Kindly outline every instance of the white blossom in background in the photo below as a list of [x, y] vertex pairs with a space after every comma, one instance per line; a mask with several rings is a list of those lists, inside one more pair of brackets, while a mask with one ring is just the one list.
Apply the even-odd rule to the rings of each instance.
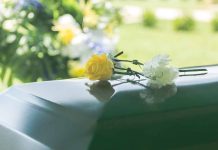
[[76, 35], [77, 35], [81, 33], [81, 29], [80, 29], [79, 25], [73, 17], [73, 16], [70, 15], [70, 14], [66, 14], [64, 15], [59, 17], [57, 21], [56, 23], [55, 21], [55, 26], [53, 28], [54, 30], [59, 31], [67, 28], [71, 28], [74, 32]]
[[148, 62], [144, 64], [143, 73], [147, 78], [148, 76], [148, 86], [149, 86], [153, 88], [160, 88], [164, 86], [173, 84], [175, 79], [179, 76], [178, 75], [179, 72], [177, 68], [169, 66], [169, 62], [170, 60], [168, 55], [158, 55]]
[[72, 45], [74, 43], [82, 43], [83, 39], [85, 38], [79, 25], [73, 17], [69, 14], [65, 14], [65, 15], [59, 17], [57, 21], [53, 24], [55, 24], [53, 28], [54, 31], [58, 31], [58, 36], [63, 45], [63, 47], [61, 51], [61, 54], [64, 56], [70, 57], [72, 58], [79, 57], [78, 53], [80, 53], [79, 50], [74, 49]]
[[5, 6], [6, 2], [0, 2], [0, 22], [3, 17], [7, 18], [11, 17], [14, 13], [14, 11], [11, 7], [7, 7]]
[[65, 56], [71, 57], [72, 58], [79, 57], [82, 63], [86, 62], [89, 57], [93, 54], [98, 54], [107, 53], [107, 54], [113, 51], [114, 50], [117, 43], [118, 39], [109, 37], [102, 31], [104, 30], [90, 30], [85, 33], [83, 33], [74, 38], [71, 43], [67, 46], [63, 48], [62, 53]]
[[99, 29], [94, 29], [96, 30], [90, 30], [86, 33], [88, 37], [88, 41], [87, 42], [90, 48], [92, 49], [93, 53], [98, 54], [107, 53], [107, 54], [114, 50], [118, 41], [118, 37], [114, 36], [113, 37], [109, 37], [103, 30]]
[[73, 39], [70, 44], [64, 47], [63, 47], [62, 51], [62, 55], [65, 56], [67, 56], [71, 58], [80, 58], [81, 62], [91, 55], [91, 51], [87, 44], [86, 43], [86, 42], [88, 38], [86, 34], [82, 33], [80, 34]]
[[15, 19], [8, 19], [10, 20], [5, 20], [2, 25], [3, 29], [6, 30], [10, 32], [15, 32], [17, 27], [19, 23], [19, 20]]

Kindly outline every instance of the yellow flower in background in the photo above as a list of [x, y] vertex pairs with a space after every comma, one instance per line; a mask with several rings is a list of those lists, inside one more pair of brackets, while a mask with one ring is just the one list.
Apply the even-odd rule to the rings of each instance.
[[73, 39], [78, 35], [81, 34], [81, 30], [79, 25], [73, 17], [73, 16], [69, 14], [65, 14], [65, 15], [60, 16], [57, 21], [54, 22], [54, 26], [52, 28], [53, 31], [57, 31], [58, 33], [58, 37], [62, 43], [62, 44], [66, 45], [70, 44]]
[[79, 64], [80, 63], [70, 62], [69, 65], [69, 75], [72, 77], [84, 77], [85, 75], [85, 67]]
[[113, 62], [105, 55], [107, 54], [103, 54], [101, 55], [94, 55], [90, 58], [86, 64], [85, 69], [85, 73], [90, 80], [107, 80], [111, 78], [113, 73], [113, 69], [114, 67]]
[[86, 2], [88, 3], [83, 2], [85, 1], [84, 0], [80, 1], [80, 6], [83, 11], [84, 18], [83, 21], [85, 26], [88, 27], [96, 27], [99, 21], [99, 17], [97, 13], [92, 9], [93, 7], [93, 2], [91, 1]]
[[105, 29], [105, 33], [110, 37], [113, 37], [114, 33], [114, 29], [115, 27], [113, 23], [111, 23], [107, 25]]
[[96, 12], [90, 9], [88, 9], [84, 11], [84, 22], [85, 26], [90, 27], [96, 27], [99, 21], [99, 17], [96, 13]]
[[64, 45], [66, 45], [70, 44], [70, 43], [75, 36], [75, 33], [74, 33], [72, 28], [61, 28], [63, 29], [59, 29], [59, 31], [58, 36], [61, 41]]

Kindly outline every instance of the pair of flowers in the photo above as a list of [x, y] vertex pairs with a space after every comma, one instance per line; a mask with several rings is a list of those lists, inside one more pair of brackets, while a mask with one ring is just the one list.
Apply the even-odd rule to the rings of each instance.
[[[110, 57], [105, 54], [97, 55], [93, 55], [87, 62], [85, 66], [85, 73], [90, 80], [109, 80], [115, 74], [131, 75], [139, 77], [143, 77], [148, 79], [148, 86], [150, 86], [156, 88], [160, 88], [164, 86], [173, 84], [175, 79], [177, 78], [179, 74], [179, 70], [176, 68], [169, 65], [169, 57], [166, 55], [158, 55], [148, 62], [143, 64], [136, 60], [123, 60], [117, 59], [118, 56], [122, 54], [122, 52], [117, 55], [113, 57]], [[121, 67], [120, 62], [129, 62], [136, 65], [143, 66], [143, 70], [140, 72], [135, 71], [130, 68], [125, 68]]]

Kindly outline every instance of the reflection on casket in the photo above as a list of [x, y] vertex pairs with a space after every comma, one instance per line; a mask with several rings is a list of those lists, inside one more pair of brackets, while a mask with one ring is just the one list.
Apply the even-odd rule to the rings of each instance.
[[150, 89], [146, 87], [146, 81], [134, 82], [125, 82], [125, 80], [113, 80], [109, 82], [98, 82], [93, 83], [85, 79], [81, 79], [45, 82], [28, 84], [19, 86], [15, 86], [0, 95], [0, 149], [7, 150], [33, 150], [45, 150], [49, 149], [62, 150], [130, 150], [135, 149], [139, 150], [150, 149], [213, 149], [218, 147], [218, 71], [218, 66], [208, 67], [208, 74], [203, 76], [185, 77], [179, 78], [176, 82], [176, 86], [169, 86], [159, 90]]

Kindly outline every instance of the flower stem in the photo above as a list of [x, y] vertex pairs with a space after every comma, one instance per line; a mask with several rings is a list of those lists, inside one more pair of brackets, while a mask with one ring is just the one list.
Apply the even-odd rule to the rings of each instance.
[[115, 59], [124, 53], [122, 50], [121, 52], [120, 52], [114, 56], [114, 59], [112, 59], [113, 61], [118, 62], [129, 62], [134, 64], [135, 65], [143, 65], [143, 63], [142, 63], [137, 60], [125, 60]]
[[142, 63], [137, 60], [125, 60], [117, 59], [113, 59], [113, 61], [118, 62], [129, 62], [135, 65], [143, 65], [143, 63]]
[[120, 52], [113, 57], [116, 58], [123, 54], [125, 52], [122, 51]]
[[120, 74], [127, 75], [134, 75], [138, 77], [139, 79], [140, 77], [141, 76], [139, 75], [144, 76], [142, 73], [135, 71], [130, 68], [123, 68], [115, 66], [115, 69], [123, 70], [127, 71], [125, 72], [116, 71], [114, 70], [115, 75], [116, 74]]
[[206, 75], [208, 73], [207, 69], [179, 69], [179, 72], [184, 74], [180, 74], [179, 76], [191, 76]]

